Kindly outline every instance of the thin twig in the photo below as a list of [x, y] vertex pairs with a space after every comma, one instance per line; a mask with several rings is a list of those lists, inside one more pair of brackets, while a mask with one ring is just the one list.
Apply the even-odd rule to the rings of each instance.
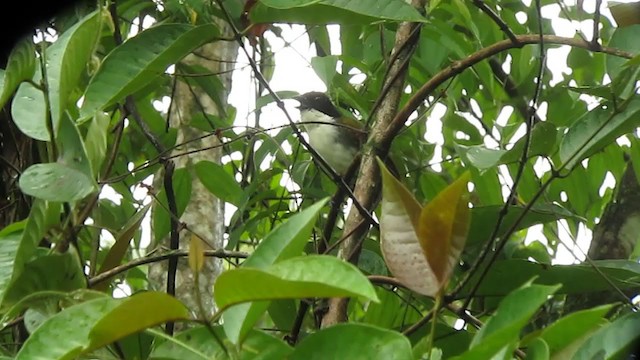
[[473, 4], [477, 7], [492, 19], [514, 44], [518, 44], [518, 39], [514, 33], [509, 27], [500, 17], [497, 13], [481, 0], [473, 0]]

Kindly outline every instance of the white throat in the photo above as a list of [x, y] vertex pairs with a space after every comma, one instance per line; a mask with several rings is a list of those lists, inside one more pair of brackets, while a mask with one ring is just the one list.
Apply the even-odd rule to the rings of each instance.
[[[341, 129], [335, 125], [331, 125], [336, 122], [332, 117], [314, 109], [301, 110], [301, 124], [304, 130], [309, 135], [309, 143], [320, 156], [339, 174], [344, 174], [356, 155], [357, 151], [340, 143], [338, 133]], [[327, 123], [327, 125], [320, 124]]]

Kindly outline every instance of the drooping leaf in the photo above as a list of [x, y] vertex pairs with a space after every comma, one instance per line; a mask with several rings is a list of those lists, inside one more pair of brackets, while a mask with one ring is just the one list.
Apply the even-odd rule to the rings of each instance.
[[[323, 199], [292, 217], [271, 231], [243, 264], [242, 267], [264, 269], [279, 261], [285, 260], [301, 254], [308, 240], [319, 212], [326, 203], [328, 199]], [[223, 313], [225, 333], [232, 342], [237, 344], [269, 306], [269, 302], [252, 302], [232, 307]]]
[[397, 332], [364, 324], [350, 323], [348, 324], [339, 324], [314, 333], [304, 338], [296, 347], [290, 358], [295, 360], [334, 359], [378, 359], [382, 360], [401, 359], [413, 359], [410, 341], [406, 337]]
[[107, 148], [107, 142], [108, 128], [110, 123], [110, 119], [108, 115], [102, 112], [98, 112], [93, 117], [89, 126], [84, 142], [86, 146], [87, 156], [93, 170], [94, 177], [98, 175], [100, 171], [100, 168], [104, 160]]
[[204, 265], [204, 251], [205, 247], [204, 243], [200, 237], [192, 233], [189, 243], [189, 252], [188, 261], [190, 269], [193, 273], [197, 273], [201, 271]]
[[217, 27], [212, 24], [197, 26], [182, 24], [161, 24], [146, 30], [126, 41], [111, 52], [104, 60], [100, 68], [89, 85], [85, 94], [85, 99], [80, 113], [84, 117], [90, 116], [96, 111], [101, 110], [121, 100], [128, 95], [140, 89], [165, 72], [167, 67], [177, 62], [196, 48], [213, 39], [218, 35]]
[[96, 10], [83, 18], [68, 29], [46, 50], [47, 72], [46, 70], [51, 119], [56, 130], [65, 110], [71, 103], [75, 103], [76, 99], [71, 98], [72, 92], [78, 84], [81, 75], [86, 72], [86, 66], [97, 44], [98, 37], [101, 33], [102, 21], [104, 14], [100, 10]]
[[331, 256], [317, 255], [311, 255], [284, 260], [264, 269], [246, 268], [240, 268], [227, 271], [219, 276], [214, 286], [214, 296], [217, 304], [222, 310], [235, 304], [252, 301], [293, 298], [361, 296], [377, 302], [377, 296], [373, 287], [367, 279], [354, 265]]

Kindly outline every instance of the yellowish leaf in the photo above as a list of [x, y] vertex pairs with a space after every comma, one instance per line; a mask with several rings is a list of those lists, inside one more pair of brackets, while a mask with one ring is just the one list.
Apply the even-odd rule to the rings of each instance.
[[469, 198], [467, 186], [470, 176], [468, 172], [442, 191], [422, 209], [418, 230], [418, 238], [429, 264], [441, 287], [446, 284], [457, 262], [466, 241], [469, 225], [469, 209], [468, 204]]
[[192, 234], [189, 245], [189, 249], [188, 262], [191, 269], [194, 273], [199, 273], [202, 269], [204, 262], [204, 253], [205, 247], [204, 243], [201, 238], [194, 234]]
[[618, 25], [618, 27], [624, 27], [633, 25], [640, 24], [640, 2], [623, 3], [617, 2], [609, 2], [609, 9], [614, 19]]

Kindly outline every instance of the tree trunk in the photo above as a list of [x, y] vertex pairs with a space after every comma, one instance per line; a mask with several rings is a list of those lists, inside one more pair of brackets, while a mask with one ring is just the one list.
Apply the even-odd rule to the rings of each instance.
[[[219, 139], [210, 132], [200, 131], [191, 125], [192, 116], [203, 112], [212, 115], [220, 114], [221, 110], [211, 98], [200, 88], [188, 84], [178, 74], [170, 112], [170, 126], [178, 129], [177, 144], [184, 144], [174, 150], [173, 154], [182, 154], [193, 151], [187, 155], [182, 155], [173, 159], [177, 168], [188, 168], [191, 175], [192, 183], [191, 197], [186, 209], [180, 219], [193, 233], [202, 235], [208, 244], [217, 249], [222, 248], [223, 244], [224, 222], [223, 203], [209, 192], [198, 179], [194, 170], [194, 164], [204, 160], [219, 163], [222, 155]], [[189, 307], [194, 314], [209, 316], [214, 310], [213, 283], [221, 271], [221, 258], [206, 258], [196, 287], [194, 275], [188, 265], [187, 258], [179, 259], [176, 277], [176, 297]], [[184, 59], [183, 63], [190, 66], [196, 65], [217, 76], [224, 86], [220, 98], [226, 102], [231, 84], [231, 73], [238, 48], [235, 42], [225, 41], [205, 45]], [[149, 278], [154, 288], [163, 292], [167, 279], [167, 261], [150, 266]], [[192, 233], [183, 229], [180, 233], [180, 249], [188, 249]], [[202, 308], [207, 314], [200, 314], [196, 291], [198, 291]], [[222, 37], [231, 37], [229, 30], [222, 32]], [[190, 141], [208, 134], [210, 135], [196, 141]], [[168, 237], [162, 240], [162, 244], [168, 244]], [[220, 22], [219, 26], [224, 29], [227, 25]], [[158, 174], [156, 179], [161, 179], [163, 174]], [[207, 150], [197, 151], [206, 148]]]

